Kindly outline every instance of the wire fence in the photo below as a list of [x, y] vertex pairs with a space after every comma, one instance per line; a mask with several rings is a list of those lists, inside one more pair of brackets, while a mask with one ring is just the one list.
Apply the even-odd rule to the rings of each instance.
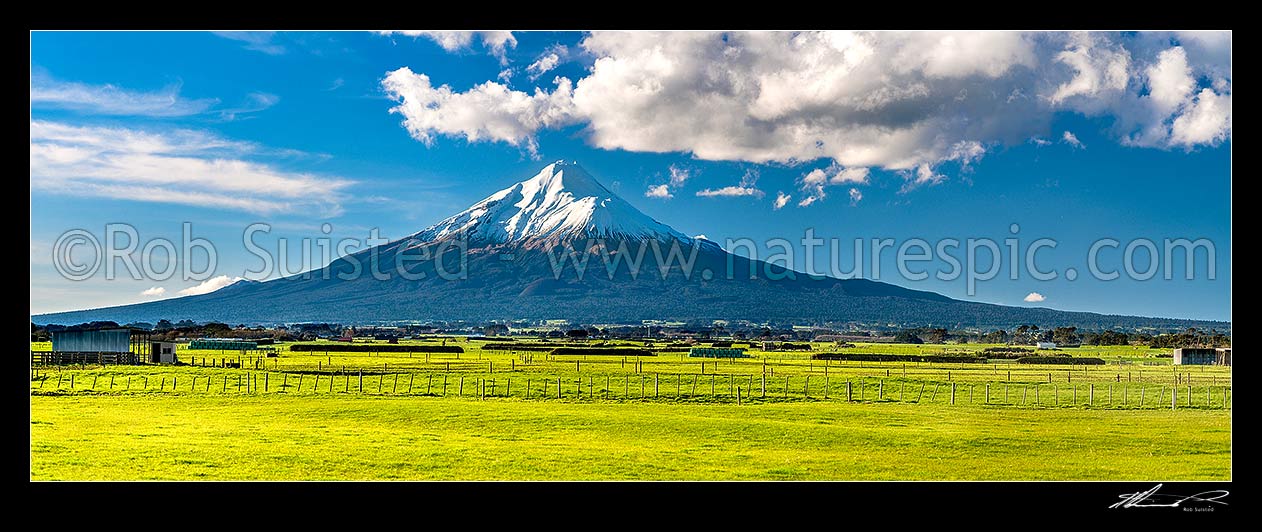
[[601, 374], [580, 375], [429, 373], [405, 372], [299, 373], [243, 370], [219, 375], [147, 375], [69, 372], [33, 374], [31, 394], [115, 394], [138, 393], [266, 395], [347, 395], [456, 397], [489, 399], [599, 401], [691, 401], [741, 404], [790, 401], [827, 401], [857, 403], [902, 403], [938, 405], [975, 405], [1034, 408], [1157, 409], [1230, 409], [1232, 386], [1132, 383], [1067, 383], [959, 382], [908, 378], [837, 378], [822, 376], [719, 374]]

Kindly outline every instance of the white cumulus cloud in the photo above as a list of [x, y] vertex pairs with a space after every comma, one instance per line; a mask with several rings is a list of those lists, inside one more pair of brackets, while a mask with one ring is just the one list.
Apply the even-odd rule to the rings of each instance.
[[773, 203], [773, 209], [778, 210], [782, 208], [792, 199], [791, 195], [782, 192], [778, 192], [776, 197]]
[[166, 288], [159, 286], [155, 286], [144, 290], [139, 295], [150, 297], [155, 297], [163, 295], [166, 293]]
[[690, 153], [698, 159], [793, 164], [823, 159], [844, 169], [877, 168], [904, 173], [911, 187], [942, 182], [948, 174], [978, 161], [992, 148], [1046, 136], [1058, 112], [1105, 118], [1109, 134], [1123, 144], [1169, 149], [1212, 145], [1231, 139], [1230, 32], [1185, 34], [1162, 32], [1121, 33], [1003, 32], [625, 32], [601, 31], [588, 34], [578, 46], [594, 60], [586, 75], [576, 81], [558, 77], [555, 86], [516, 92], [489, 82], [463, 90], [432, 86], [428, 78], [404, 68], [390, 73], [385, 82], [412, 137], [427, 142], [440, 135], [501, 142], [533, 148], [538, 131], [582, 124], [588, 143], [602, 149], [660, 153]]
[[486, 31], [396, 30], [380, 32], [385, 35], [397, 34], [413, 37], [423, 37], [432, 40], [445, 50], [452, 52], [470, 49], [476, 39], [480, 40], [492, 55], [500, 59], [501, 63], [507, 64], [506, 54], [508, 49], [516, 47], [517, 41], [511, 31], [496, 30]]
[[226, 275], [221, 275], [206, 280], [198, 285], [180, 290], [178, 293], [185, 296], [192, 295], [200, 295], [213, 292], [233, 284], [243, 279], [242, 277], [230, 277]]
[[1024, 299], [1025, 302], [1042, 302], [1046, 300], [1045, 296], [1037, 292], [1030, 292]]
[[537, 78], [545, 73], [554, 69], [560, 63], [560, 56], [555, 53], [547, 53], [526, 67], [527, 72], [529, 73], [532, 80]]
[[856, 184], [865, 184], [869, 181], [870, 168], [860, 167], [843, 168], [838, 165], [834, 164], [827, 168], [821, 169], [814, 169], [801, 177], [799, 181], [801, 191], [807, 196], [799, 204], [799, 206], [808, 206], [827, 197], [826, 187], [831, 185]]
[[857, 205], [859, 201], [863, 200], [863, 194], [859, 189], [855, 188], [851, 188], [849, 191], [850, 202], [852, 206]]
[[541, 128], [565, 125], [573, 122], [572, 84], [567, 78], [558, 78], [555, 91], [547, 92], [537, 88], [533, 94], [511, 89], [499, 82], [487, 81], [467, 91], [458, 92], [445, 85], [434, 87], [427, 75], [414, 73], [411, 69], [404, 67], [389, 73], [383, 81], [383, 88], [399, 104], [390, 111], [404, 116], [403, 124], [414, 138], [427, 144], [432, 143], [436, 134], [463, 137], [469, 142], [498, 141], [525, 148], [534, 155], [537, 147], [533, 134]]
[[669, 187], [665, 184], [662, 185], [650, 186], [645, 193], [645, 196], [650, 198], [669, 199], [673, 197], [673, 195], [670, 191]]

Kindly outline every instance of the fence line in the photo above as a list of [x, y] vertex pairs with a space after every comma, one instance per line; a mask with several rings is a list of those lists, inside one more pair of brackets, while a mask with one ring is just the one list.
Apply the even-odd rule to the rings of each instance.
[[[488, 398], [606, 400], [700, 400], [748, 404], [771, 401], [820, 401], [854, 403], [887, 403], [1004, 406], [1040, 408], [1133, 409], [1229, 408], [1232, 397], [1230, 385], [1156, 385], [1144, 383], [1108, 383], [1103, 398], [1097, 396], [1096, 384], [1019, 383], [1019, 400], [1011, 397], [1012, 382], [1003, 382], [1003, 396], [993, 395], [992, 382], [984, 382], [984, 393], [979, 400], [975, 382], [966, 383], [968, 390], [959, 389], [961, 383], [898, 379], [897, 395], [885, 395], [885, 377], [864, 377], [842, 380], [829, 377], [811, 382], [810, 376], [784, 376], [783, 385], [769, 383], [766, 374], [758, 381], [759, 389], [755, 394], [753, 375], [748, 375], [747, 387], [737, 386], [740, 375], [708, 373], [709, 387], [700, 387], [700, 374], [676, 374], [674, 390], [661, 390], [662, 375], [653, 374], [650, 395], [648, 375], [638, 374], [638, 389], [632, 389], [631, 375], [625, 375], [620, 383], [607, 374], [603, 384], [592, 376], [568, 382], [561, 377], [517, 376], [518, 386], [514, 386], [512, 373], [498, 381], [474, 375], [473, 397]], [[57, 373], [55, 381], [47, 372], [33, 377], [31, 393], [123, 393], [135, 391], [212, 394], [217, 382], [219, 394], [270, 395], [289, 394], [403, 396], [449, 396], [469, 397], [465, 390], [465, 374], [425, 373], [424, 393], [418, 392], [415, 372], [406, 372], [406, 380], [400, 384], [400, 372], [367, 374], [362, 371], [316, 374], [309, 380], [300, 372], [291, 380], [289, 372], [279, 372], [277, 385], [270, 384], [272, 371], [244, 371], [233, 374], [189, 376], [184, 380], [160, 374], [152, 386], [148, 375], [140, 375], [141, 383], [136, 387], [130, 374], [124, 383], [116, 383], [114, 374], [110, 374], [107, 382], [94, 373], [92, 380], [76, 382], [76, 372]], [[942, 385], [947, 384], [950, 396], [940, 402], [937, 397]], [[448, 381], [458, 375], [455, 390], [449, 390]], [[906, 392], [909, 381], [914, 387], [911, 394]], [[725, 382], [726, 391], [717, 386]], [[867, 393], [874, 388], [875, 398]], [[326, 378], [328, 387], [320, 388]], [[439, 377], [442, 386], [434, 386]]]

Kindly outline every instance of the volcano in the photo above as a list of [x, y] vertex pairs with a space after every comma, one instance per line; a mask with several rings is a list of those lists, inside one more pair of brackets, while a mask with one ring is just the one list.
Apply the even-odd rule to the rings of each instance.
[[289, 277], [260, 282], [244, 280], [208, 294], [129, 305], [33, 316], [33, 322], [70, 324], [109, 319], [120, 323], [166, 319], [256, 324], [308, 322], [383, 323], [418, 321], [482, 321], [514, 319], [566, 319], [580, 323], [639, 323], [648, 319], [698, 323], [720, 320], [808, 324], [845, 323], [903, 327], [919, 326], [992, 328], [1031, 324], [1093, 328], [1176, 328], [1207, 323], [1199, 321], [1110, 315], [974, 303], [876, 281], [812, 276], [730, 253], [711, 240], [687, 236], [648, 216], [602, 185], [578, 164], [557, 161], [529, 179], [514, 184], [413, 235], [333, 260], [325, 267]]

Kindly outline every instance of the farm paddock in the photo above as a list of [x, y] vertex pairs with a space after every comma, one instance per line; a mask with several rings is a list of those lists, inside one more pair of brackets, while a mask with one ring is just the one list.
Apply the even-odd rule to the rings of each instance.
[[[1101, 358], [1107, 364], [1024, 364], [1009, 360], [958, 363], [812, 359], [812, 354], [751, 351], [752, 358], [724, 360], [689, 358], [686, 353], [660, 352], [653, 356], [553, 355], [544, 351], [483, 350], [478, 342], [460, 342], [462, 353], [295, 351], [278, 344], [278, 357], [238, 358], [215, 352], [187, 352], [189, 365], [35, 367], [31, 383], [32, 479], [762, 479], [1007, 479], [1231, 479], [1231, 368], [1225, 367], [1175, 368], [1165, 359], [1140, 349], [1082, 350], [1073, 356]], [[855, 346], [850, 352], [926, 356], [955, 355], [921, 346]]]

